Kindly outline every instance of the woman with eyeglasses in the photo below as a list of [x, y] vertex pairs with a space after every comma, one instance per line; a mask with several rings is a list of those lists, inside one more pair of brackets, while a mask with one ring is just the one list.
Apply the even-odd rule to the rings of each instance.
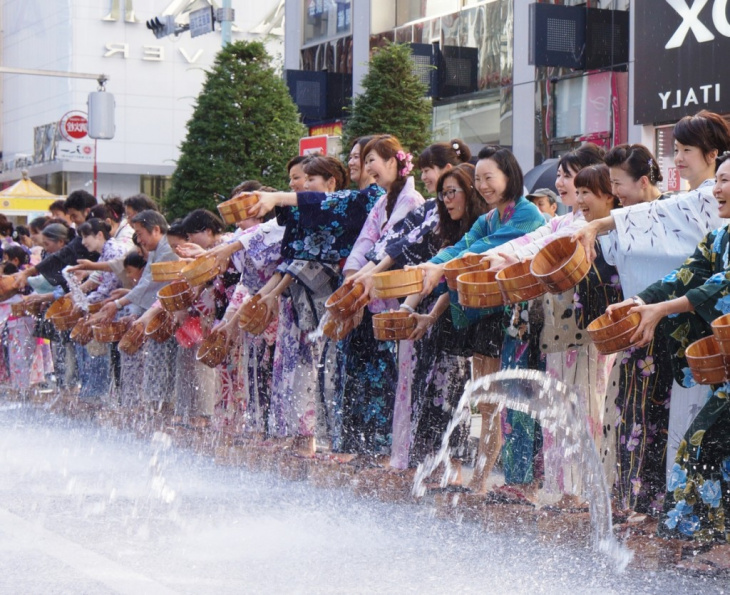
[[[429, 452], [433, 451], [434, 443], [439, 440], [448, 419], [449, 411], [461, 395], [468, 376], [464, 350], [449, 350], [446, 341], [453, 347], [463, 342], [463, 337], [454, 336], [448, 304], [448, 295], [430, 297], [421, 302], [420, 296], [411, 296], [400, 307], [417, 320], [417, 327], [409, 341], [400, 341], [397, 391], [395, 403], [390, 464], [393, 468], [402, 470], [409, 466], [409, 447], [414, 439], [411, 429], [416, 427], [421, 410], [427, 409], [430, 401], [438, 401], [439, 416], [429, 415], [425, 425], [438, 425], [436, 438], [422, 436], [428, 431], [422, 427], [416, 440], [421, 444], [418, 454], [410, 456], [410, 466], [415, 466]], [[486, 205], [475, 193], [473, 182], [474, 167], [470, 164], [463, 164], [445, 168], [435, 187], [437, 198], [429, 200], [406, 216], [391, 232], [379, 240], [367, 255], [370, 262], [362, 269], [369, 271], [368, 275], [393, 268], [397, 269], [425, 262], [445, 246], [451, 245], [463, 236], [479, 216], [486, 212]], [[455, 433], [456, 442], [461, 455], [465, 450], [464, 440], [469, 436], [467, 432]], [[366, 276], [360, 273], [355, 277], [365, 283]], [[437, 369], [444, 374], [434, 374]], [[437, 378], [445, 381], [437, 384]]]
[[[486, 146], [479, 153], [475, 173], [475, 187], [491, 212], [479, 217], [465, 235], [453, 246], [445, 247], [426, 263], [419, 265], [424, 275], [424, 295], [428, 295], [441, 283], [445, 263], [468, 253], [481, 253], [535, 230], [544, 224], [544, 219], [538, 209], [523, 196], [523, 176], [520, 166], [510, 150], [496, 146]], [[484, 309], [451, 310], [459, 315], [454, 321], [456, 327], [469, 327], [470, 346], [474, 352], [472, 364], [472, 376], [476, 378], [498, 371], [501, 366], [502, 347], [505, 336], [503, 324], [504, 307]], [[484, 468], [475, 471], [471, 486], [480, 492], [486, 491], [486, 480], [502, 448], [502, 437], [501, 428], [489, 422], [496, 420], [496, 405], [481, 403], [480, 408], [483, 420], [479, 451], [485, 462]], [[450, 299], [454, 304], [459, 303], [455, 292], [450, 292]], [[510, 361], [504, 365], [512, 367], [516, 362]]]

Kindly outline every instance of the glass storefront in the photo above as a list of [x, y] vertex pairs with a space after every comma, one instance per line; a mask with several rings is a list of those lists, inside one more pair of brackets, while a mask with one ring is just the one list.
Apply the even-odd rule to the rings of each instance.
[[434, 141], [448, 141], [455, 138], [461, 138], [475, 153], [486, 144], [500, 144], [506, 146], [511, 146], [511, 139], [506, 137], [507, 132], [511, 138], [511, 97], [509, 101], [510, 109], [504, 112], [499, 93], [495, 93], [490, 96], [443, 105], [434, 107]]
[[352, 0], [303, 0], [304, 7], [303, 14], [303, 45], [307, 45], [347, 35], [351, 33]]

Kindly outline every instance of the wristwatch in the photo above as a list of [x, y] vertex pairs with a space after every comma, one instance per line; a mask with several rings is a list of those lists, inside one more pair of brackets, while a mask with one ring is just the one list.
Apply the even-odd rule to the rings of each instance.
[[118, 300], [114, 300], [114, 303], [118, 312], [119, 311], [123, 308], [123, 306], [120, 302], [120, 300], [116, 299]]

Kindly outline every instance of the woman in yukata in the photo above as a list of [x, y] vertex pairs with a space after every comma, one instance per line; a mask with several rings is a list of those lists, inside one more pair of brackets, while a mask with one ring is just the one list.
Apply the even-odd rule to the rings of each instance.
[[[272, 212], [270, 216], [246, 219], [237, 223], [237, 230], [219, 246], [212, 248], [211, 254], [226, 254], [218, 261], [221, 266], [234, 267], [239, 277], [223, 317], [211, 332], [223, 332], [230, 347], [227, 358], [219, 367], [219, 381], [215, 420], [220, 430], [236, 436], [244, 435], [263, 439], [267, 436], [271, 393], [271, 380], [278, 321], [275, 317], [261, 335], [253, 335], [238, 328], [239, 313], [244, 303], [259, 291], [274, 274], [281, 260], [281, 243], [285, 228], [279, 225]], [[274, 191], [274, 188], [264, 187], [257, 181], [251, 180], [240, 184], [230, 193], [232, 198], [244, 192], [261, 191]]]
[[[728, 539], [727, 515], [730, 510], [730, 411], [727, 383], [712, 387], [712, 393], [691, 422], [679, 445], [669, 474], [663, 510], [658, 528], [660, 536], [707, 541]], [[657, 331], [663, 334], [668, 343], [671, 356], [684, 371], [686, 385], [692, 385], [693, 379], [684, 357], [684, 344], [712, 334], [710, 323], [730, 310], [730, 226], [724, 225], [706, 235], [689, 258], [677, 269], [631, 298], [608, 309], [609, 314], [621, 306], [634, 305], [630, 312], [641, 313], [641, 322], [633, 338], [639, 346], [647, 345]], [[713, 193], [718, 204], [718, 215], [724, 219], [730, 218], [730, 152], [720, 156]]]
[[[675, 151], [674, 161], [681, 178], [689, 184], [689, 190], [665, 199], [641, 203], [614, 210], [609, 217], [595, 220], [576, 233], [574, 237], [583, 243], [589, 258], [595, 256], [595, 240], [599, 235], [604, 254], [618, 269], [625, 295], [635, 295], [659, 277], [669, 274], [685, 260], [704, 236], [721, 225], [717, 202], [712, 193], [714, 182], [716, 156], [730, 149], [730, 127], [720, 115], [703, 110], [694, 116], [683, 117], [674, 127]], [[669, 473], [680, 441], [692, 420], [705, 403], [708, 395], [708, 388], [689, 384], [684, 374], [683, 349], [692, 341], [686, 336], [680, 338], [680, 347], [670, 342], [668, 348], [674, 374], [669, 411], [667, 453], [666, 458]], [[645, 440], [644, 429], [633, 423], [629, 439], [634, 444]], [[677, 358], [673, 352], [680, 352]]]
[[[416, 466], [440, 447], [443, 434], [470, 376], [468, 361], [471, 351], [465, 345], [467, 341], [466, 328], [455, 328], [452, 311], [456, 310], [456, 317], [463, 316], [462, 308], [457, 304], [450, 304], [449, 294], [435, 292], [430, 296], [410, 295], [399, 307], [416, 319], [416, 328], [408, 341], [401, 341], [399, 347], [399, 373], [393, 427], [393, 445], [391, 451], [390, 466], [396, 469]], [[426, 262], [443, 248], [454, 244], [466, 234], [478, 217], [486, 213], [487, 205], [474, 188], [474, 166], [464, 163], [451, 168], [445, 168], [436, 185], [435, 217], [421, 217], [420, 225], [406, 225], [403, 235], [389, 238], [380, 249], [376, 246], [374, 258], [390, 259], [399, 267]], [[469, 433], [469, 425], [460, 425], [452, 435], [450, 443], [454, 473], [453, 483], [460, 483], [460, 470]], [[412, 219], [413, 214], [423, 210], [431, 200], [404, 218], [403, 223]]]
[[[371, 455], [387, 454], [390, 448], [397, 369], [393, 343], [374, 340], [371, 315], [398, 307], [397, 300], [374, 300], [364, 308], [362, 321], [344, 340], [342, 348], [344, 359], [344, 386], [342, 412], [343, 418], [341, 451], [348, 453]], [[413, 167], [410, 155], [403, 150], [398, 139], [390, 135], [380, 135], [372, 138], [362, 151], [365, 172], [387, 193], [380, 197], [370, 212], [344, 265], [345, 282], [351, 284], [356, 273], [368, 264], [367, 256], [377, 242], [411, 211], [423, 204], [423, 197], [416, 191], [413, 177], [409, 175]]]
[[[444, 248], [426, 263], [419, 265], [424, 275], [424, 295], [428, 295], [441, 283], [445, 263], [469, 253], [481, 253], [535, 230], [545, 222], [538, 209], [523, 197], [523, 175], [518, 163], [510, 150], [496, 146], [486, 146], [479, 153], [475, 173], [475, 187], [490, 210], [487, 214], [480, 216], [468, 232], [455, 245]], [[455, 326], [469, 326], [469, 345], [474, 354], [472, 360], [472, 378], [478, 378], [499, 370], [505, 333], [503, 325], [504, 307], [482, 309], [465, 309], [463, 322], [454, 321]], [[481, 403], [479, 407], [483, 417], [482, 434], [480, 440], [478, 468], [472, 478], [472, 487], [481, 492], [486, 491], [486, 479], [495, 463], [502, 445], [502, 433], [497, 424], [491, 423], [496, 419], [497, 405]], [[451, 300], [457, 302], [456, 292], [451, 292]]]
[[[110, 346], [91, 341], [87, 346], [76, 345], [76, 355], [81, 385], [80, 397], [87, 399], [99, 399], [108, 394], [111, 380], [110, 355]], [[98, 218], [91, 218], [78, 227], [77, 232], [81, 235], [84, 247], [91, 253], [100, 253], [99, 262], [107, 262], [124, 257], [130, 248], [128, 243], [112, 236], [112, 226], [107, 222]], [[113, 291], [120, 287], [121, 283], [117, 275], [108, 271], [98, 273], [92, 285], [96, 288], [87, 295], [88, 304], [98, 303], [110, 298]]]
[[[307, 191], [294, 193], [259, 193], [260, 201], [255, 213], [260, 216], [276, 207], [282, 220], [286, 220], [287, 226], [282, 254], [284, 258], [300, 261], [300, 267], [307, 262], [325, 264], [328, 268], [320, 267], [320, 272], [333, 271], [331, 265], [335, 263], [339, 265], [335, 287], [339, 282], [342, 261], [349, 256], [353, 246], [370, 212], [385, 191], [374, 183], [369, 175], [363, 169], [360, 157], [362, 150], [372, 137], [363, 137], [353, 142], [348, 164], [352, 179], [358, 186], [357, 190], [341, 190], [330, 192], [314, 192], [313, 187], [327, 188], [317, 176], [334, 181], [337, 169], [334, 158], [323, 156], [313, 156], [302, 162], [302, 167], [307, 173], [309, 181]], [[318, 403], [324, 404], [323, 413], [325, 430], [335, 450], [339, 449], [341, 434], [343, 359], [336, 342], [325, 340], [321, 347]], [[319, 299], [314, 300], [316, 320], [312, 319], [309, 326], [322, 320], [322, 298], [326, 299], [330, 294], [318, 290]], [[321, 288], [332, 287], [324, 283]]]

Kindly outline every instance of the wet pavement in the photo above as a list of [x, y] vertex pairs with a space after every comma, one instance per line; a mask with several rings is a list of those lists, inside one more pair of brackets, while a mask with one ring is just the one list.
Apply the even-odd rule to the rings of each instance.
[[0, 593], [142, 594], [303, 593], [720, 593], [730, 590], [728, 577], [695, 575], [670, 570], [655, 572], [630, 569], [618, 574], [610, 560], [585, 548], [537, 543], [529, 537], [489, 532], [477, 524], [439, 520], [430, 504], [391, 504], [359, 498], [350, 489], [319, 489], [302, 482], [288, 482], [272, 475], [216, 465], [212, 459], [172, 446], [167, 435], [159, 433], [151, 439], [139, 439], [133, 434], [52, 414], [37, 406], [8, 402], [0, 398]]

